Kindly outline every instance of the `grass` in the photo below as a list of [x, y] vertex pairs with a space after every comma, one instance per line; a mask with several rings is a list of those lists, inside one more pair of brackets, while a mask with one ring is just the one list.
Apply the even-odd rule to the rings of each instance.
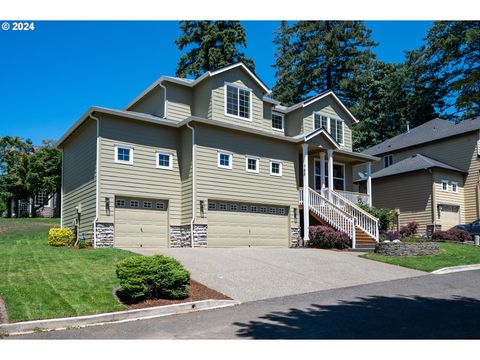
[[440, 269], [445, 267], [474, 264], [480, 264], [480, 248], [468, 245], [449, 243], [440, 243], [440, 253], [436, 255], [420, 256], [387, 256], [371, 253], [363, 255], [364, 258], [415, 269], [428, 272]]
[[127, 251], [116, 249], [77, 250], [66, 248], [55, 248], [47, 245], [47, 234], [49, 227], [58, 226], [59, 221], [55, 219], [0, 219], [0, 295], [5, 301], [10, 321], [29, 320], [82, 315], [121, 310], [125, 308], [114, 299], [112, 291], [119, 284], [115, 272], [115, 263], [120, 260], [135, 255]]

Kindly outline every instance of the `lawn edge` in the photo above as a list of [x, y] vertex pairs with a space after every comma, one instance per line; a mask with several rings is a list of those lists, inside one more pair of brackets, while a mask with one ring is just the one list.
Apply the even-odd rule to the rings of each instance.
[[469, 271], [476, 270], [480, 270], [480, 264], [470, 264], [466, 265], [463, 265], [447, 267], [442, 268], [432, 271], [431, 274], [434, 274], [439, 275], [452, 273], [457, 272]]
[[239, 305], [241, 302], [234, 300], [218, 300], [210, 299], [178, 304], [174, 304], [142, 309], [137, 309], [106, 313], [73, 317], [38, 320], [4, 324], [0, 324], [0, 333], [4, 332], [10, 335], [17, 335], [41, 331], [62, 330], [72, 328], [81, 328], [85, 327], [133, 321], [159, 317], [221, 308]]

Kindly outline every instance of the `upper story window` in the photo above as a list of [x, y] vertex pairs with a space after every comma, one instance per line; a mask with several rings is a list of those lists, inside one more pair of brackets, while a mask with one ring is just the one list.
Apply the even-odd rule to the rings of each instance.
[[442, 191], [447, 192], [448, 192], [448, 180], [441, 180], [441, 183]]
[[246, 155], [246, 170], [247, 172], [251, 172], [258, 173], [259, 171], [259, 158]]
[[284, 116], [285, 115], [273, 112], [272, 113], [272, 129], [282, 131], [284, 131]]
[[330, 134], [340, 145], [344, 145], [344, 122], [342, 119], [334, 118], [322, 114], [317, 112], [313, 113], [313, 119], [314, 131], [322, 127], [326, 129]]
[[219, 151], [218, 154], [218, 160], [217, 158], [218, 163], [217, 164], [219, 168], [233, 169], [232, 168], [232, 154], [230, 153]]
[[35, 197], [35, 205], [36, 207], [41, 206], [49, 206], [50, 200], [49, 202], [49, 197], [46, 191], [39, 191]]
[[172, 154], [170, 153], [161, 152], [157, 152], [157, 166], [158, 168], [167, 169], [171, 170], [173, 166], [172, 161]]
[[458, 191], [458, 183], [453, 181], [451, 183], [451, 191], [455, 193], [459, 192]]
[[227, 115], [247, 120], [251, 120], [251, 100], [252, 92], [250, 89], [244, 88], [234, 84], [226, 83], [225, 86], [225, 111], [226, 115]]
[[384, 167], [386, 168], [392, 165], [393, 163], [393, 155], [386, 155], [388, 156], [384, 156], [383, 161], [384, 159]]
[[270, 160], [270, 175], [278, 176], [282, 176], [282, 167], [283, 165], [281, 161], [274, 160]]
[[133, 164], [133, 148], [123, 145], [115, 145], [115, 162], [120, 163]]

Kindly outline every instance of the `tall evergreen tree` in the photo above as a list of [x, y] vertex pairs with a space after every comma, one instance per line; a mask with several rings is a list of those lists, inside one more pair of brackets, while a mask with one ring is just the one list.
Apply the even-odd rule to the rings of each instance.
[[177, 76], [185, 77], [189, 75], [197, 77], [207, 71], [214, 70], [234, 62], [242, 61], [254, 71], [254, 63], [252, 59], [245, 57], [244, 53], [239, 50], [239, 47], [247, 47], [245, 30], [239, 21], [180, 21], [180, 27], [183, 33], [175, 42], [180, 51], [187, 50], [181, 57], [178, 63], [176, 72]]

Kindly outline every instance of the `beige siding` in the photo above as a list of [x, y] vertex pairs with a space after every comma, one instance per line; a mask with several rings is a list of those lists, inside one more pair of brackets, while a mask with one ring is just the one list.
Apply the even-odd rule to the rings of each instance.
[[167, 89], [167, 118], [175, 120], [183, 120], [188, 117], [192, 115], [192, 89], [188, 87], [169, 82], [164, 82]]
[[419, 171], [417, 172], [377, 179], [373, 179], [373, 206], [379, 208], [400, 209], [400, 217], [399, 221], [401, 225], [411, 221], [418, 221], [420, 225], [419, 233], [425, 233], [427, 224], [433, 224], [432, 201], [432, 175], [427, 171]]
[[[178, 146], [179, 142], [178, 131], [172, 128], [153, 125], [120, 118], [116, 118], [108, 116], [102, 116], [100, 127], [101, 145], [100, 156], [101, 160], [100, 181], [99, 222], [114, 222], [113, 215], [114, 196], [118, 195], [169, 200], [169, 207], [170, 225], [180, 224], [181, 216], [180, 210], [181, 196], [181, 180], [179, 166]], [[133, 165], [114, 162], [114, 148], [116, 144], [133, 146]], [[160, 169], [156, 167], [156, 150], [162, 150], [173, 154], [173, 170]], [[110, 215], [105, 208], [105, 198], [110, 198]]]
[[81, 207], [81, 212], [79, 234], [84, 234], [87, 240], [91, 241], [93, 238], [93, 222], [95, 218], [96, 180], [95, 174], [96, 170], [96, 122], [93, 120], [88, 120], [74, 132], [71, 137], [64, 142], [62, 146], [63, 150], [63, 200], [62, 221], [64, 227], [72, 227], [77, 216], [76, 207]]
[[291, 113], [285, 114], [285, 134], [288, 136], [294, 136], [305, 133], [306, 132], [304, 127], [303, 118], [303, 113], [301, 109], [290, 112]]
[[[464, 209], [464, 186], [463, 175], [455, 172], [448, 171], [437, 169], [434, 170], [435, 192], [435, 203], [438, 204], [456, 205], [460, 206], [460, 218], [463, 223], [465, 218]], [[458, 186], [458, 192], [451, 192], [451, 181], [457, 182]], [[442, 190], [442, 180], [447, 180], [449, 183], [447, 192]]]
[[159, 86], [157, 86], [136, 103], [128, 109], [131, 111], [145, 113], [160, 117], [163, 117], [165, 108], [164, 105], [165, 100], [164, 95], [164, 90]]
[[193, 88], [193, 100], [192, 115], [204, 118], [211, 119], [212, 115], [212, 79], [205, 79]]
[[[298, 206], [298, 181], [297, 177], [298, 169], [298, 150], [294, 145], [268, 139], [206, 126], [198, 126], [196, 134], [197, 168], [197, 217], [199, 213], [198, 204], [200, 200], [204, 200], [206, 205], [208, 199], [226, 200], [250, 203], [260, 203], [276, 205], [291, 206], [291, 211]], [[223, 169], [217, 167], [217, 155], [219, 149], [233, 153], [232, 169]], [[259, 165], [259, 173], [250, 173], [245, 170], [245, 155], [256, 156], [260, 158]], [[282, 177], [270, 175], [269, 159], [275, 159], [283, 161]], [[208, 211], [205, 219], [199, 218], [196, 222], [207, 223], [208, 219]], [[295, 224], [292, 216], [292, 227], [299, 227], [298, 220]]]
[[181, 182], [182, 195], [181, 198], [181, 223], [186, 224], [190, 222], [192, 217], [192, 131], [185, 126], [180, 129], [180, 140], [179, 163]]
[[[264, 91], [259, 87], [258, 83], [251, 78], [243, 69], [235, 68], [233, 70], [223, 73], [212, 78], [212, 118], [215, 120], [261, 130], [266, 131], [271, 133], [274, 132], [271, 128], [271, 119], [264, 119], [263, 99]], [[252, 121], [237, 118], [226, 115], [225, 102], [225, 82], [237, 84], [244, 86], [252, 90]]]

